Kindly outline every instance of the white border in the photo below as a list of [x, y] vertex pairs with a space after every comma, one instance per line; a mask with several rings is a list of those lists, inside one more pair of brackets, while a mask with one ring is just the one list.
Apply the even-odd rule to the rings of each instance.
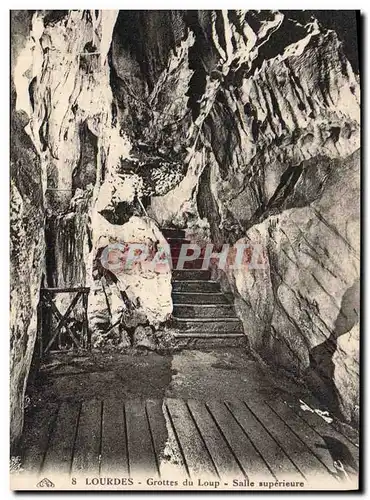
[[[9, 237], [9, 70], [9, 9], [32, 9], [36, 3], [38, 8], [65, 9], [65, 2], [56, 0], [52, 2], [29, 2], [25, 1], [3, 2], [0, 8], [0, 31], [2, 54], [1, 82], [2, 98], [0, 128], [1, 146], [0, 183], [1, 189], [0, 204], [1, 243], [0, 247], [1, 277], [0, 317], [2, 324], [1, 332], [0, 361], [1, 398], [2, 406], [1, 418], [0, 467], [0, 488], [1, 498], [8, 498], [13, 495], [9, 490], [8, 454], [9, 444], [9, 418], [8, 414], [9, 386]], [[246, 8], [251, 9], [307, 9], [314, 10], [359, 9], [364, 13], [363, 32], [363, 43], [362, 74], [368, 67], [368, 52], [364, 49], [369, 46], [367, 15], [369, 11], [368, 1], [345, 2], [338, 0], [332, 0], [324, 2], [320, 0], [300, 1], [281, 0], [277, 2], [269, 1], [229, 2], [198, 0], [188, 0], [187, 2], [134, 0], [135, 9], [221, 9], [225, 8], [230, 9]], [[363, 151], [362, 184], [364, 203], [362, 216], [364, 220], [363, 245], [363, 259], [369, 256], [369, 248], [366, 244], [366, 236], [370, 230], [370, 203], [365, 201], [370, 195], [370, 175], [366, 173], [368, 169], [366, 151]], [[370, 358], [369, 339], [364, 316], [362, 330], [364, 351], [362, 358], [365, 373], [362, 382], [363, 410], [362, 419], [369, 413], [369, 400], [366, 388], [370, 386], [369, 379], [370, 370], [366, 366]], [[114, 1], [97, 2], [93, 0], [76, 2], [75, 9], [91, 8], [118, 9], [128, 9], [134, 4]], [[368, 108], [368, 102], [364, 97], [369, 95], [369, 77], [365, 78], [366, 88], [362, 85], [363, 117], [362, 126], [365, 127]], [[363, 274], [364, 288], [363, 311], [370, 312], [370, 297], [367, 291], [367, 277]], [[370, 475], [370, 463], [365, 459], [366, 470], [363, 470], [363, 479], [366, 487], [367, 479]], [[369, 131], [366, 127], [363, 133], [363, 149], [370, 143]], [[306, 497], [325, 498], [325, 493], [314, 494], [306, 493]], [[279, 497], [292, 498], [295, 494], [279, 493]], [[148, 493], [136, 494], [136, 498], [148, 497]], [[365, 439], [367, 437], [365, 420], [362, 425]], [[43, 498], [52, 498], [52, 494], [43, 493]], [[79, 498], [76, 494], [68, 493], [69, 498]], [[110, 493], [102, 493], [101, 496], [108, 497]], [[230, 493], [225, 493], [221, 496], [230, 496]], [[85, 495], [92, 497], [87, 491]], [[265, 496], [265, 492], [258, 495]]]

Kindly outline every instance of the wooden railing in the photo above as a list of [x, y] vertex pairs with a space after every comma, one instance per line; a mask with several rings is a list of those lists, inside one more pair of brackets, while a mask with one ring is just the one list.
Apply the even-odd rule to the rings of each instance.
[[[40, 359], [57, 344], [58, 349], [61, 350], [61, 341], [62, 331], [68, 337], [73, 345], [78, 349], [91, 349], [91, 336], [89, 331], [87, 311], [88, 305], [88, 296], [90, 289], [87, 287], [68, 287], [64, 288], [41, 288], [40, 292], [38, 336]], [[59, 310], [53, 299], [55, 295], [62, 293], [75, 293], [75, 295], [64, 313]], [[81, 298], [83, 309], [83, 318], [81, 324], [81, 328], [77, 331], [70, 323], [73, 319], [70, 315]], [[45, 342], [45, 315], [47, 310], [51, 312], [51, 317], [57, 321], [56, 326], [50, 328], [47, 340]]]

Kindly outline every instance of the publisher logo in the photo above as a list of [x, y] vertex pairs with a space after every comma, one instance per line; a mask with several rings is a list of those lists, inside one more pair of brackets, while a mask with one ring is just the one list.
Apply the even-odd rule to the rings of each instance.
[[48, 479], [47, 478], [43, 478], [36, 486], [39, 488], [51, 488], [55, 487], [54, 483]]

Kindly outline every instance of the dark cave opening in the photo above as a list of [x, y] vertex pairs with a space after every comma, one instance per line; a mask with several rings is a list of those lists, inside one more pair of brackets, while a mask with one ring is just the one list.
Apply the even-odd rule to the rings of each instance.
[[80, 157], [77, 165], [72, 174], [72, 192], [75, 193], [76, 189], [80, 189], [84, 190], [90, 184], [95, 185], [96, 179], [97, 169], [98, 139], [96, 135], [92, 133], [86, 121], [85, 121], [79, 126]]

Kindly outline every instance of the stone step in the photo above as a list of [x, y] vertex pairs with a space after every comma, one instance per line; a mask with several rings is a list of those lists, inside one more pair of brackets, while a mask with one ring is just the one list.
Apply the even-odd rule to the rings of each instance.
[[[196, 259], [192, 261], [187, 261], [183, 262], [183, 268], [186, 269], [202, 269], [203, 265], [203, 259]], [[178, 263], [178, 258], [172, 256], [172, 264], [173, 270], [176, 270]]]
[[183, 318], [173, 317], [173, 324], [175, 328], [181, 332], [204, 333], [221, 333], [225, 334], [232, 333], [243, 333], [243, 327], [239, 318], [227, 318], [223, 317], [205, 318], [200, 319], [196, 318]]
[[174, 292], [173, 290], [172, 295], [173, 305], [182, 304], [208, 304], [212, 305], [221, 304], [231, 304], [231, 302], [223, 293], [219, 292], [211, 293], [213, 292]]
[[178, 348], [187, 349], [208, 349], [230, 347], [247, 347], [248, 345], [247, 339], [245, 335], [240, 333], [234, 334], [206, 334], [198, 333], [194, 334], [191, 333], [187, 334], [175, 334], [176, 342]]
[[203, 318], [226, 317], [236, 317], [236, 313], [233, 305], [229, 304], [183, 304], [178, 303], [174, 304], [173, 313], [174, 316], [180, 318]]
[[171, 249], [174, 248], [182, 248], [180, 247], [184, 244], [188, 244], [187, 245], [191, 243], [190, 240], [183, 238], [166, 238], [167, 243], [170, 245]]
[[162, 233], [166, 239], [177, 238], [181, 239], [184, 238], [185, 238], [185, 230], [173, 228], [166, 228], [162, 230]]
[[172, 273], [172, 279], [175, 280], [181, 281], [186, 280], [206, 280], [204, 281], [210, 280], [211, 276], [211, 271], [209, 270], [189, 269], [187, 270], [173, 270]]
[[[181, 249], [181, 245], [171, 245], [170, 248], [171, 255], [172, 259], [178, 259], [180, 255]], [[192, 249], [188, 249], [186, 255], [186, 257], [190, 257], [193, 255], [193, 251]], [[197, 258], [203, 258], [201, 257], [205, 254], [205, 250], [201, 249], [199, 255], [198, 254]], [[192, 259], [195, 260], [197, 259]]]
[[184, 280], [180, 281], [172, 281], [172, 290], [175, 292], [218, 292], [220, 289], [220, 285], [217, 281], [191, 280]]

